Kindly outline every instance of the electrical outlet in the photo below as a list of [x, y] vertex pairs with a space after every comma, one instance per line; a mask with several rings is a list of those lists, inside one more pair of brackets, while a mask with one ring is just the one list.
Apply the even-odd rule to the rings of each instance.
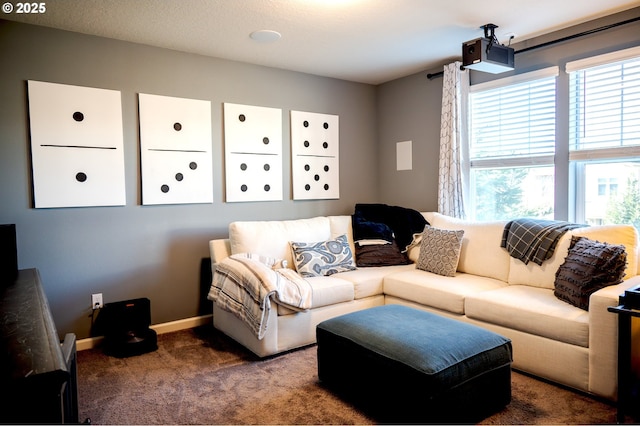
[[103, 300], [102, 293], [98, 293], [96, 294], [92, 294], [91, 301], [92, 299], [92, 309], [95, 310], [103, 307]]

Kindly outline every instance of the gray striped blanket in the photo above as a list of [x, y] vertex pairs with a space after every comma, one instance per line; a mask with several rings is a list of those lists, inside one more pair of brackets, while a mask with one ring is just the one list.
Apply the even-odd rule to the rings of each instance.
[[563, 234], [571, 229], [587, 226], [573, 223], [553, 220], [529, 219], [525, 218], [511, 221], [506, 224], [504, 229], [501, 243], [501, 247], [505, 247], [511, 256], [527, 264], [531, 261], [539, 265], [552, 256], [558, 241]]
[[245, 322], [259, 339], [263, 338], [267, 328], [268, 320], [271, 310], [271, 299], [276, 302], [294, 310], [303, 310], [310, 309], [312, 304], [312, 290], [310, 284], [295, 271], [287, 268], [281, 268], [281, 260], [253, 254], [235, 254], [216, 264], [213, 271], [212, 283], [208, 295], [208, 299], [213, 301], [221, 308], [232, 313]]

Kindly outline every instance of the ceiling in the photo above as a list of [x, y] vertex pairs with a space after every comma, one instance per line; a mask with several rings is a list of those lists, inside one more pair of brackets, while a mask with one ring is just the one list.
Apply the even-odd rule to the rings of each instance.
[[[460, 58], [462, 43], [484, 35], [482, 26], [490, 22], [499, 26], [494, 32], [501, 43], [508, 44], [512, 34], [514, 43], [614, 13], [640, 6], [640, 0], [482, 0], [177, 0], [47, 0], [44, 14], [3, 13], [0, 18], [204, 55], [371, 84], [377, 84], [436, 67]], [[275, 41], [251, 39], [250, 34], [258, 29], [280, 32], [281, 37]]]

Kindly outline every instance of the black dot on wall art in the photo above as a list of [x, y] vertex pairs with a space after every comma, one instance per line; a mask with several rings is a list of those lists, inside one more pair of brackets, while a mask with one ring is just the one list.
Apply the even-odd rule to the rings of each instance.
[[327, 149], [329, 145], [328, 146], [328, 142], [323, 142], [323, 148]]
[[264, 190], [265, 192], [269, 192], [270, 190], [270, 186], [269, 184], [265, 184], [264, 186]]
[[168, 193], [170, 189], [169, 185], [163, 184], [160, 189], [162, 193]]
[[182, 130], [182, 126], [181, 123], [177, 122], [173, 124], [173, 126], [174, 130], [178, 131]]
[[304, 146], [304, 147], [308, 148], [310, 145], [309, 141], [307, 140], [305, 140], [303, 144]]
[[181, 181], [185, 178], [184, 177], [182, 173], [176, 173], [175, 177], [176, 181], [180, 182]]
[[192, 170], [196, 170], [198, 166], [196, 162], [190, 162], [189, 164], [189, 168]]
[[326, 164], [323, 168], [325, 172], [328, 172], [329, 170], [329, 166], [327, 165]]
[[78, 172], [75, 177], [75, 178], [78, 182], [82, 183], [86, 182], [88, 177], [87, 176], [84, 172]]
[[268, 164], [264, 164], [263, 168], [265, 171], [269, 171], [270, 169], [270, 165]]
[[73, 118], [76, 122], [80, 122], [84, 120], [84, 115], [83, 113], [78, 111], [73, 113]]
[[247, 185], [243, 185], [245, 184], [241, 185], [241, 188], [240, 188], [242, 192], [246, 192], [248, 189]]
[[311, 189], [311, 186], [308, 184], [305, 185], [305, 190], [308, 191]]
[[245, 115], [244, 114], [240, 114], [238, 118], [240, 122], [244, 122], [246, 119]]
[[329, 125], [326, 121], [323, 125], [324, 130], [325, 129], [328, 129], [329, 127]]
[[320, 179], [320, 177], [317, 173], [315, 176], [314, 174], [314, 179], [315, 181], [319, 181]]
[[248, 167], [246, 163], [242, 163], [240, 166], [240, 168], [242, 171], [246, 171]]
[[324, 189], [325, 191], [329, 190], [329, 185], [327, 184], [324, 185]]
[[309, 127], [309, 122], [305, 120], [303, 123], [303, 125], [305, 128]]
[[310, 171], [310, 167], [307, 163], [304, 167], [305, 172], [306, 171]]
[[268, 145], [270, 141], [268, 137], [264, 137], [263, 140], [263, 144]]

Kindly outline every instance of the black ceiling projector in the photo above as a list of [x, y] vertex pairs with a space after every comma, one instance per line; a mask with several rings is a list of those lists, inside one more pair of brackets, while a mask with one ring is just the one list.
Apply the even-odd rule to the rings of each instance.
[[494, 32], [497, 26], [493, 24], [487, 24], [483, 26], [485, 37], [475, 39], [462, 44], [462, 49], [463, 67], [479, 71], [496, 74], [513, 70], [514, 68], [514, 49], [500, 44], [497, 39]]

